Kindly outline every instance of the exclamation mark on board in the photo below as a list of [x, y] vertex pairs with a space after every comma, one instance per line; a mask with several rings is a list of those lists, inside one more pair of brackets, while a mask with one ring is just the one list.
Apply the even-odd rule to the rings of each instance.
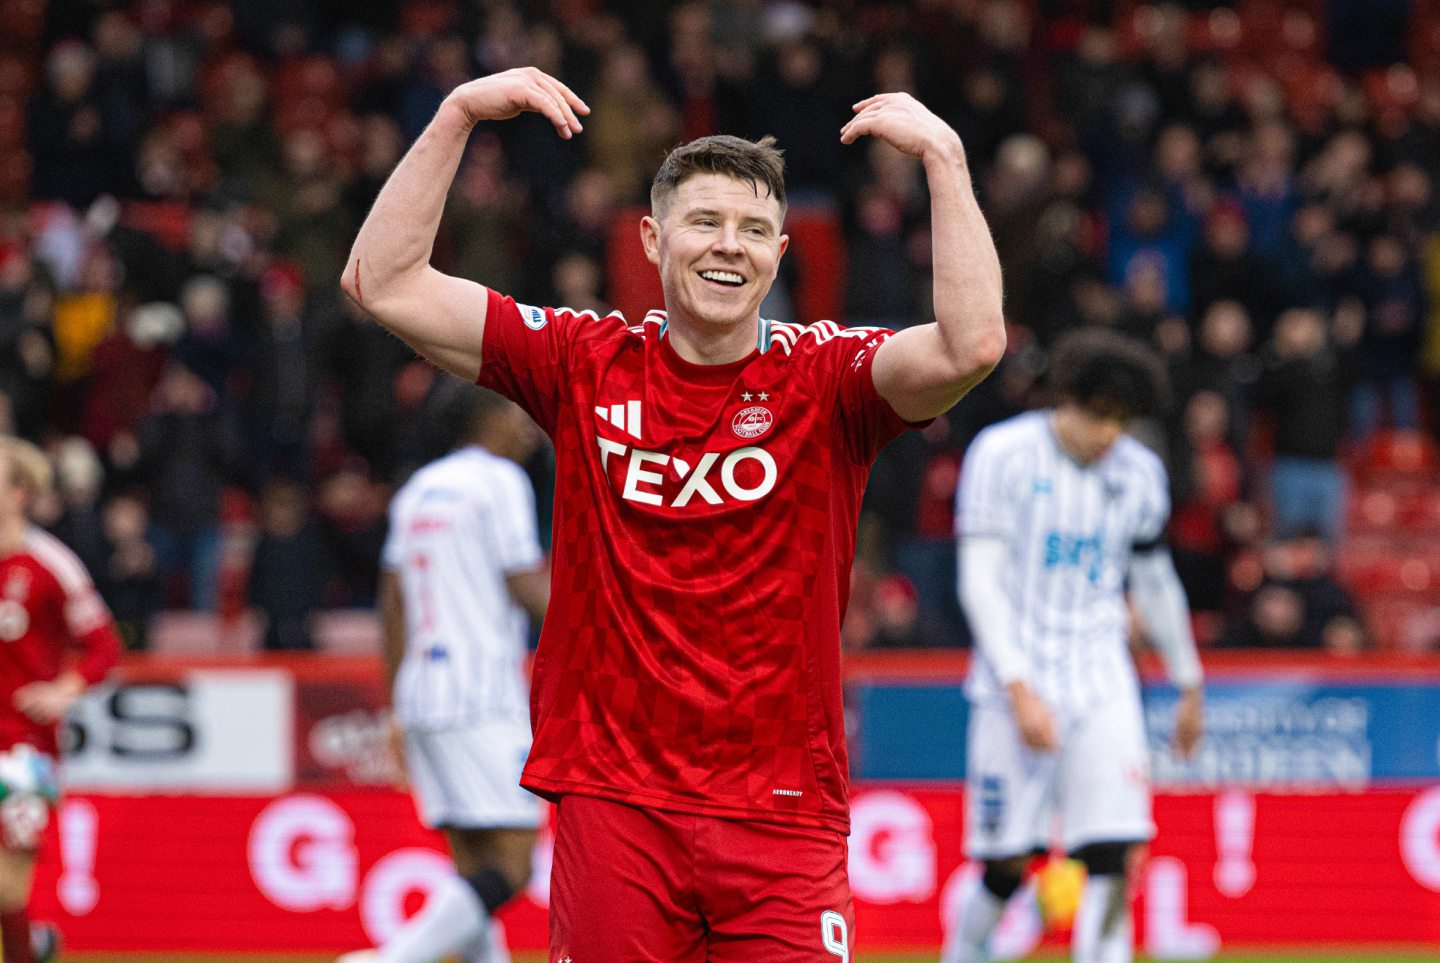
[[59, 837], [63, 869], [57, 884], [57, 894], [62, 905], [71, 915], [81, 916], [90, 912], [98, 902], [99, 888], [94, 873], [98, 831], [98, 816], [93, 804], [83, 800], [67, 801], [60, 810]]
[[1214, 881], [1218, 892], [1230, 898], [1238, 898], [1246, 894], [1255, 882], [1256, 870], [1253, 858], [1253, 848], [1256, 805], [1254, 797], [1247, 793], [1230, 791], [1219, 794], [1215, 801], [1215, 827], [1218, 858], [1214, 871]]

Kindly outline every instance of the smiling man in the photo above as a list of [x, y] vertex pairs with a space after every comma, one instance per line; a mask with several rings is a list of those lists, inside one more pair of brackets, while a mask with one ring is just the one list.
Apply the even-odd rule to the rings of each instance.
[[[454, 91], [387, 183], [357, 239], [342, 282], [348, 294], [434, 363], [516, 400], [554, 440], [557, 460], [552, 599], [535, 659], [531, 701], [534, 744], [521, 783], [558, 804], [551, 901], [551, 961], [851, 960], [852, 909], [847, 876], [848, 784], [838, 643], [862, 493], [872, 461], [887, 441], [950, 408], [998, 362], [1004, 347], [999, 264], [971, 187], [963, 147], [955, 132], [907, 94], [883, 94], [859, 103], [840, 140], [873, 135], [924, 161], [932, 202], [936, 321], [901, 331], [771, 323], [758, 315], [786, 249], [783, 163], [773, 141], [708, 136], [673, 150], [656, 176], [640, 238], [663, 283], [665, 309], [638, 320], [522, 304], [472, 281], [445, 276], [427, 263], [449, 184], [473, 125], [539, 111], [565, 139], [580, 132], [585, 103], [558, 80], [528, 67], [469, 82]], [[476, 894], [488, 909], [503, 894]]]

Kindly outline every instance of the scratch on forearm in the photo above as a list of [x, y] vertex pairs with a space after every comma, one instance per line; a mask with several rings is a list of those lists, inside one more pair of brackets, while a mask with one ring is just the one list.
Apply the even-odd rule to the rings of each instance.
[[361, 267], [360, 260], [357, 256], [355, 263], [354, 270], [354, 276], [355, 298], [357, 303], [363, 306], [363, 294], [361, 284]]

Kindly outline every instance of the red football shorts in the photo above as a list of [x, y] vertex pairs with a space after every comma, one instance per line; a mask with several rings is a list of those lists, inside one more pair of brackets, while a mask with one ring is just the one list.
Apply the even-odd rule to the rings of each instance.
[[848, 881], [846, 837], [830, 830], [666, 812], [577, 795], [565, 795], [558, 804], [551, 884], [550, 963], [833, 963], [850, 961], [854, 918]]

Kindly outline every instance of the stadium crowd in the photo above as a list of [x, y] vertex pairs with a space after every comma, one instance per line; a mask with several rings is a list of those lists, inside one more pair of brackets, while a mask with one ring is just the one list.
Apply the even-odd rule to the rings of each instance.
[[[903, 327], [929, 318], [927, 196], [919, 163], [877, 141], [845, 149], [837, 136], [853, 102], [877, 90], [911, 90], [960, 131], [1005, 270], [1011, 353], [998, 371], [948, 416], [895, 442], [878, 462], [867, 497], [844, 642], [850, 648], [964, 645], [954, 586], [953, 503], [961, 451], [980, 427], [1039, 402], [1050, 344], [1075, 326], [1104, 325], [1152, 342], [1171, 364], [1172, 416], [1140, 431], [1165, 457], [1174, 482], [1173, 548], [1207, 643], [1357, 650], [1371, 643], [1333, 561], [1345, 529], [1350, 461], [1374, 438], [1425, 429], [1440, 363], [1440, 330], [1429, 313], [1440, 283], [1440, 40], [1435, 5], [1417, 0], [1137, 4], [1116, 0], [918, 0], [914, 2], [699, 0], [660, 7], [635, 0], [404, 2], [146, 0], [53, 4], [0, 0], [0, 428], [40, 442], [54, 457], [61, 486], [42, 519], [82, 556], [135, 646], [160, 608], [265, 612], [268, 647], [308, 648], [311, 612], [373, 605], [386, 499], [415, 467], [446, 449], [463, 388], [418, 360], [339, 293], [336, 282], [359, 224], [385, 177], [449, 90], [469, 77], [531, 63], [565, 80], [595, 108], [582, 137], [562, 142], [533, 114], [476, 134], [456, 183], [434, 257], [448, 270], [539, 302], [606, 311], [614, 302], [614, 220], [645, 197], [666, 148], [708, 132], [782, 136], [792, 209], [830, 216], [842, 239], [843, 323]], [[791, 258], [763, 314], [806, 322], [788, 299], [808, 283]], [[548, 462], [531, 466], [544, 504]]]

